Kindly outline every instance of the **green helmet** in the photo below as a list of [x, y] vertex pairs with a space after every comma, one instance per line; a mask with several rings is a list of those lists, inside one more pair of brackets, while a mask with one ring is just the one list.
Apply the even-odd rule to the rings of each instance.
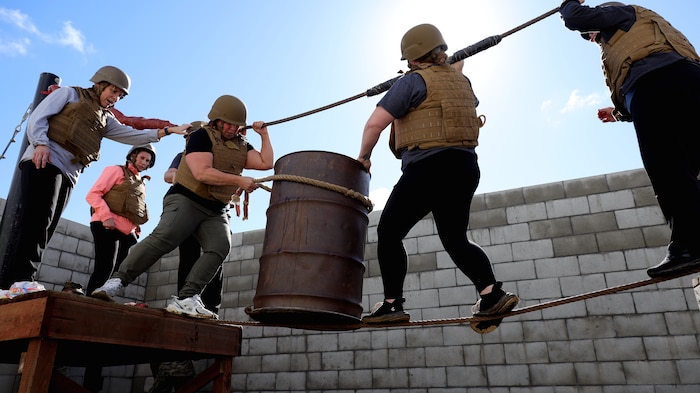
[[155, 164], [156, 158], [156, 154], [155, 149], [153, 145], [149, 143], [150, 144], [132, 146], [132, 147], [129, 151], [126, 156], [127, 161], [129, 161], [131, 155], [135, 153], [137, 154], [142, 151], [148, 151], [151, 155], [151, 160], [148, 168], [152, 168]]
[[401, 60], [407, 60], [411, 61], [422, 57], [437, 47], [442, 46], [445, 51], [447, 46], [439, 30], [434, 26], [430, 24], [421, 24], [412, 28], [405, 33], [401, 41], [401, 50], [402, 56]]
[[216, 99], [208, 115], [209, 119], [213, 121], [219, 119], [231, 124], [242, 126], [246, 126], [247, 109], [244, 103], [239, 99], [230, 95], [223, 95]]
[[113, 66], [104, 66], [98, 69], [90, 81], [94, 83], [107, 82], [123, 90], [126, 96], [129, 92], [131, 83], [130, 78], [127, 74], [118, 68]]

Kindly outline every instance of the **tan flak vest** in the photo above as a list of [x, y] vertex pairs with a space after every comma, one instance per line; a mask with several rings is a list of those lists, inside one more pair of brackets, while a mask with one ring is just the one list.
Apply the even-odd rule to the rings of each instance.
[[423, 68], [411, 72], [417, 72], [423, 77], [427, 90], [427, 97], [417, 108], [410, 110], [408, 114], [392, 123], [390, 146], [396, 157], [400, 157], [399, 150], [406, 147], [411, 150], [415, 148], [426, 149], [437, 147], [459, 146], [474, 147], [478, 145], [479, 130], [483, 123], [476, 113], [475, 104], [475, 96], [468, 80], [459, 72], [447, 65], [432, 65], [426, 64]]
[[127, 218], [133, 223], [137, 225], [141, 225], [149, 221], [146, 203], [146, 187], [143, 178], [134, 174], [125, 166], [120, 166], [124, 172], [124, 182], [114, 185], [111, 190], [104, 194], [103, 198], [113, 213]]
[[93, 89], [85, 89], [78, 87], [73, 87], [79, 95], [79, 102], [69, 103], [57, 114], [48, 119], [49, 124], [48, 137], [56, 142], [75, 156], [74, 162], [80, 162], [86, 166], [91, 162], [99, 160], [101, 141], [104, 135], [107, 123], [107, 117], [112, 114], [100, 105], [99, 98]]
[[[224, 141], [221, 136], [220, 132], [207, 125], [202, 127], [206, 130], [212, 143], [213, 163], [213, 168], [223, 172], [237, 175], [241, 174], [244, 168], [248, 152], [247, 143], [244, 138], [235, 138], [231, 140]], [[176, 178], [176, 182], [180, 184], [196, 194], [208, 200], [216, 200], [226, 204], [230, 203], [233, 195], [239, 187], [234, 185], [220, 186], [209, 185], [200, 182], [195, 179], [185, 160], [184, 156], [179, 165]]]
[[700, 61], [700, 58], [692, 45], [684, 35], [656, 13], [648, 9], [638, 6], [633, 6], [636, 11], [636, 21], [628, 32], [619, 29], [608, 42], [601, 43], [603, 68], [607, 85], [611, 92], [612, 101], [618, 109], [626, 108], [624, 97], [621, 92], [621, 88], [629, 73], [632, 63], [655, 53], [670, 52], [674, 51], [687, 58]]

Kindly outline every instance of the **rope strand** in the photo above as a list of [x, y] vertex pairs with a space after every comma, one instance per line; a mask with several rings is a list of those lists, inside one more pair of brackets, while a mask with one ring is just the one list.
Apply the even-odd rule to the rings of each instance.
[[[491, 316], [477, 316], [411, 321], [401, 323], [379, 324], [362, 324], [362, 323], [343, 325], [334, 325], [326, 326], [320, 325], [311, 327], [307, 326], [294, 326], [290, 325], [284, 327], [301, 328], [312, 328], [320, 330], [355, 330], [361, 328], [406, 327], [431, 326], [437, 325], [460, 324], [509, 317], [532, 312], [602, 296], [662, 282], [700, 272], [700, 267], [690, 271], [678, 273], [674, 275], [637, 281], [577, 295], [562, 298], [515, 309], [507, 313]], [[246, 326], [272, 326], [254, 321], [219, 321], [222, 323]]]

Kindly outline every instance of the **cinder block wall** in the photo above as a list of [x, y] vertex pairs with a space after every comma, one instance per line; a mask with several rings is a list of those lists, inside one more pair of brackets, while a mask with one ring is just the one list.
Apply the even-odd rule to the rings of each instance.
[[[572, 393], [577, 392], [610, 393], [700, 392], [699, 312], [689, 276], [678, 279], [507, 318], [494, 333], [479, 336], [466, 325], [430, 325], [418, 327], [323, 331], [273, 327], [244, 326], [242, 357], [234, 359], [233, 392], [379, 392]], [[664, 257], [669, 232], [643, 169], [477, 195], [472, 206], [470, 237], [483, 247], [492, 260], [497, 278], [505, 283], [505, 288], [518, 294], [525, 306], [647, 279], [645, 270]], [[404, 240], [411, 259], [405, 287], [406, 308], [414, 320], [466, 317], [478, 297], [472, 283], [457, 270], [439, 242], [432, 217], [425, 217]], [[248, 321], [244, 308], [252, 304], [257, 284], [258, 259], [261, 255], [264, 230], [233, 234], [232, 250], [224, 266], [225, 288], [221, 317], [230, 321]], [[51, 254], [58, 262], [45, 263], [39, 279], [61, 285], [67, 276], [80, 283], [88, 280], [84, 266], [90, 258], [90, 230], [73, 223], [58, 228], [65, 236], [54, 239], [58, 251]], [[147, 301], [151, 307], [162, 307], [176, 287], [177, 254], [162, 257], [141, 284], [131, 287], [130, 299]], [[362, 303], [366, 311], [383, 296], [376, 253], [376, 227], [380, 212], [371, 213], [365, 251], [366, 267]], [[116, 383], [130, 378], [133, 392], [141, 392], [150, 385], [148, 365], [110, 370]], [[68, 262], [71, 253], [83, 262]]]

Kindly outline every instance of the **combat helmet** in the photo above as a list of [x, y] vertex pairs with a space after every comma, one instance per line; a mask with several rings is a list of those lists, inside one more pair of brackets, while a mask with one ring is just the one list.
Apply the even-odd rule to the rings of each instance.
[[148, 168], [152, 168], [155, 164], [156, 158], [156, 154], [154, 146], [149, 143], [144, 145], [134, 145], [129, 151], [126, 156], [126, 160], [129, 161], [131, 155], [135, 153], [137, 154], [141, 151], [146, 151], [150, 153], [152, 157]]
[[239, 99], [230, 95], [222, 95], [215, 101], [208, 115], [208, 118], [213, 121], [219, 119], [228, 123], [244, 127], [246, 126], [247, 109], [244, 103]]
[[418, 59], [425, 55], [437, 47], [442, 46], [444, 50], [448, 49], [440, 31], [434, 25], [428, 24], [421, 24], [409, 29], [404, 35], [401, 41], [401, 50], [402, 56], [401, 60], [408, 60], [410, 61]]
[[104, 66], [98, 69], [90, 81], [96, 84], [102, 82], [107, 82], [123, 90], [126, 96], [129, 92], [131, 82], [130, 77], [124, 72], [118, 68], [113, 66]]

